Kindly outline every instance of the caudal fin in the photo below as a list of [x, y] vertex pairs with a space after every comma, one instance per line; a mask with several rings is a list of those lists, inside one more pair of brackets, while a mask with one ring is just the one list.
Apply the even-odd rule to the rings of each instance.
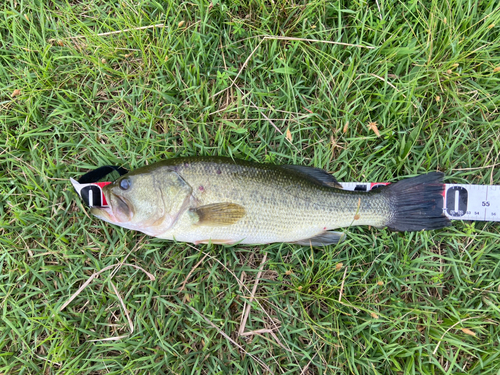
[[386, 226], [390, 229], [396, 231], [410, 231], [431, 230], [446, 227], [450, 225], [450, 220], [443, 214], [443, 207], [444, 199], [443, 197], [444, 185], [442, 181], [443, 174], [439, 172], [432, 172], [427, 174], [403, 180], [385, 187], [383, 192], [389, 199], [392, 213], [391, 218]]

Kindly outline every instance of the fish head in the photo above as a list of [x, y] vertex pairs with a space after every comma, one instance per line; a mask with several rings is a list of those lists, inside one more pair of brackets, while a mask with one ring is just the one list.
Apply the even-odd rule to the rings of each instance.
[[107, 222], [129, 229], [137, 230], [153, 236], [157, 236], [163, 233], [173, 225], [181, 213], [187, 208], [187, 204], [191, 195], [191, 188], [176, 172], [168, 170], [142, 172], [138, 170], [121, 177], [102, 189], [109, 206], [105, 207], [93, 207], [90, 212], [97, 217]]

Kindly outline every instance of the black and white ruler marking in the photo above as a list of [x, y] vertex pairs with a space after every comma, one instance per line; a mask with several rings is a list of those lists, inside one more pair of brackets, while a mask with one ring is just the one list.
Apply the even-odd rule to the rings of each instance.
[[[500, 221], [500, 185], [475, 185], [453, 184], [445, 184], [443, 200], [443, 209], [446, 216], [453, 220], [497, 221]], [[388, 183], [369, 183], [347, 182], [341, 184], [345, 190], [356, 191], [369, 191], [375, 188], [386, 185]]]

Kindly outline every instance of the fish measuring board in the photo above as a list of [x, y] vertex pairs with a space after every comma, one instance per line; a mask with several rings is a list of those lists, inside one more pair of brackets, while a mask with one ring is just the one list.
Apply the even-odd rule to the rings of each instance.
[[[443, 200], [443, 209], [446, 216], [452, 220], [498, 221], [500, 221], [500, 185], [475, 185], [453, 184], [445, 184]], [[381, 186], [387, 185], [389, 183], [369, 183], [347, 182], [341, 184], [345, 190], [356, 191], [368, 191]]]

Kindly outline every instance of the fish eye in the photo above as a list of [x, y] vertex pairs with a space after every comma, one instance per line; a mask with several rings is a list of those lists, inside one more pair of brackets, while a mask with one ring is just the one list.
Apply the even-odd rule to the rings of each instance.
[[119, 183], [119, 187], [123, 190], [128, 190], [131, 186], [131, 180], [128, 178], [123, 178]]

